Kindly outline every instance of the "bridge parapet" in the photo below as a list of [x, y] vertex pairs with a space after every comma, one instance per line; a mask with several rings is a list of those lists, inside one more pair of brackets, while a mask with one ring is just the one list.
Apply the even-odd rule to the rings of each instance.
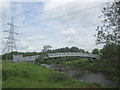
[[74, 56], [85, 57], [94, 58], [98, 58], [100, 56], [97, 55], [85, 53], [73, 52], [61, 52], [59, 53], [52, 53], [48, 54], [50, 58], [51, 57], [57, 57], [70, 56]]
[[[91, 58], [99, 59], [99, 55], [90, 54], [86, 53], [72, 52], [61, 52], [57, 53], [49, 53], [49, 55], [48, 53], [49, 58], [59, 57], [72, 56], [82, 57]], [[13, 58], [13, 62], [16, 62], [21, 61], [19, 62], [24, 61], [35, 61], [35, 59], [40, 55], [30, 56], [24, 57], [21, 55], [14, 55]], [[44, 57], [44, 59], [47, 58], [48, 58], [48, 57]]]

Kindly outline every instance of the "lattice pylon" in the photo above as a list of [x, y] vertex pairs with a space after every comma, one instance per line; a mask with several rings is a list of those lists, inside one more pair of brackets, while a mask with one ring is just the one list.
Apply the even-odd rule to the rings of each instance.
[[14, 26], [15, 28], [14, 22], [14, 18], [12, 18], [11, 23], [6, 24], [9, 25], [10, 25], [9, 36], [7, 37], [7, 41], [3, 49], [2, 54], [13, 52], [14, 50], [18, 51], [17, 48], [14, 35], [15, 34], [14, 31]]

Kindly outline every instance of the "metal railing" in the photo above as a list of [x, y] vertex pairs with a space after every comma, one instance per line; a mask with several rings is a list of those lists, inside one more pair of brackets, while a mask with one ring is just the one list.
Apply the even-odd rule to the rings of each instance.
[[[57, 57], [72, 56], [84, 57], [89, 58], [94, 58], [98, 59], [99, 57], [99, 55], [91, 54], [86, 53], [72, 52], [62, 52], [58, 53], [49, 53], [48, 55], [49, 57], [50, 58]], [[13, 58], [13, 62], [21, 61], [25, 62], [23, 61], [34, 61], [39, 55], [30, 56], [24, 57], [21, 55], [14, 55]], [[48, 57], [43, 57], [46, 58], [49, 58]]]

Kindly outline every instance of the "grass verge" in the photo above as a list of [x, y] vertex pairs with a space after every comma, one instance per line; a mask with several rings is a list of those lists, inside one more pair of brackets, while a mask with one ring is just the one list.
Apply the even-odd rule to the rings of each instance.
[[65, 74], [57, 71], [52, 70], [46, 67], [35, 65], [37, 64], [34, 64], [22, 62], [23, 63], [11, 63], [3, 64], [2, 72], [3, 76], [3, 77], [2, 81], [3, 79], [2, 86], [4, 88], [98, 88], [102, 87], [101, 85], [94, 83], [90, 83], [77, 80], [73, 79], [74, 78], [69, 77]]

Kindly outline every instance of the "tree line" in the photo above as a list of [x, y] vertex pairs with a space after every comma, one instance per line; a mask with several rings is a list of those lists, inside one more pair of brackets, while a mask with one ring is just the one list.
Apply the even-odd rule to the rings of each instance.
[[[64, 52], [75, 52], [88, 53], [92, 53], [88, 51], [84, 51], [86, 50], [73, 46], [74, 47], [67, 47], [55, 49], [51, 50], [53, 49], [47, 49], [44, 45], [44, 49], [43, 47], [42, 52], [18, 52], [14, 51], [16, 52], [7, 53], [3, 55], [2, 54], [2, 59], [12, 59], [12, 56], [15, 55], [21, 55], [26, 56], [39, 55], [43, 53], [44, 52], [51, 53]], [[94, 54], [99, 54], [100, 52], [99, 53], [100, 50], [96, 48], [97, 49], [93, 49], [92, 52]]]
[[70, 48], [68, 47], [62, 48], [50, 50], [47, 51], [51, 53], [62, 52], [79, 52], [84, 53], [88, 53], [90, 52], [86, 51], [83, 49], [82, 49], [74, 46]]

